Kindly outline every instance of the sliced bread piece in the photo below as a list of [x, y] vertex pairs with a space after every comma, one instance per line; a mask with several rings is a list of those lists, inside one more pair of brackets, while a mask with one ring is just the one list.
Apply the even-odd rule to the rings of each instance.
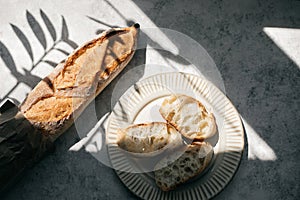
[[182, 144], [182, 140], [181, 135], [175, 128], [170, 125], [163, 122], [151, 122], [153, 123], [141, 124], [137, 124], [130, 126], [123, 130], [119, 130], [118, 135], [118, 140], [117, 142], [118, 146], [124, 150], [134, 153], [151, 153], [156, 152], [160, 150], [164, 150], [170, 147], [174, 147]]
[[185, 182], [198, 175], [207, 167], [211, 160], [213, 155], [213, 148], [209, 143], [205, 142], [194, 142], [193, 144], [187, 145], [183, 151], [178, 151], [172, 154], [167, 156], [161, 160], [156, 164], [154, 173], [155, 175], [156, 184], [164, 191], [168, 191], [174, 189], [179, 185]]
[[213, 114], [208, 112], [202, 103], [195, 99], [191, 97], [184, 95], [178, 94], [180, 95], [172, 95], [166, 98], [163, 102], [159, 110], [162, 116], [167, 122], [171, 124], [182, 134], [187, 138], [192, 140], [196, 139], [201, 140], [206, 139], [213, 136], [216, 132], [216, 123]]

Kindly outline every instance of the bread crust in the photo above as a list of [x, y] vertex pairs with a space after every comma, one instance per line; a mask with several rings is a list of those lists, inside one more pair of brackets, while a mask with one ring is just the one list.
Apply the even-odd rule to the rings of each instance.
[[61, 63], [31, 91], [23, 103], [21, 104], [20, 109], [24, 116], [38, 129], [45, 135], [49, 136], [53, 140], [60, 136], [63, 132], [71, 126], [73, 122], [83, 111], [92, 100], [118, 75], [131, 59], [135, 51], [138, 34], [138, 26], [133, 26], [124, 28], [115, 28], [104, 32], [97, 38], [80, 47], [76, 50]]
[[139, 156], [155, 156], [160, 154], [166, 150], [170, 150], [182, 145], [182, 140], [181, 136], [174, 127], [170, 125], [163, 122], [152, 122], [148, 123], [135, 124], [130, 126], [125, 129], [119, 129], [117, 143], [120, 148], [134, 155]]

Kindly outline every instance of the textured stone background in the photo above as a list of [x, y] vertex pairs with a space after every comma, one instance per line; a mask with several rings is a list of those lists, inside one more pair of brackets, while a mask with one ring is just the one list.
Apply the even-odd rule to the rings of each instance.
[[[186, 34], [202, 45], [214, 60], [223, 78], [227, 95], [238, 110], [246, 124], [247, 141], [244, 154], [239, 168], [231, 183], [214, 199], [299, 199], [300, 167], [299, 138], [300, 122], [300, 72], [299, 68], [300, 46], [300, 1], [259, 1], [255, 0], [235, 1], [217, 1], [157, 0], [153, 1], [139, 0], [113, 1], [109, 2], [92, 0], [82, 2], [64, 1], [0, 1], [0, 39], [12, 55], [15, 65], [10, 62], [9, 66], [0, 60], [1, 98], [9, 96], [21, 101], [39, 79], [51, 71], [52, 67], [42, 62], [31, 71], [32, 62], [15, 34], [10, 24], [17, 26], [30, 40], [35, 63], [43, 54], [43, 48], [35, 37], [26, 19], [26, 9], [42, 24], [39, 9], [43, 10], [51, 20], [59, 38], [62, 27], [61, 14], [65, 17], [70, 39], [80, 44], [95, 36], [95, 32], [109, 28], [104, 24], [124, 26], [131, 21], [138, 21], [142, 27], [156, 26], [172, 29]], [[2, 199], [137, 199], [120, 181], [113, 170], [100, 163], [84, 150], [73, 152], [67, 150], [79, 139], [74, 126], [56, 142], [56, 151], [29, 170], [20, 181]], [[114, 82], [97, 99], [103, 109], [102, 114], [109, 112], [111, 92]], [[128, 67], [144, 64], [152, 55], [141, 49], [136, 55]], [[289, 28], [274, 34], [275, 40], [267, 35], [264, 27]], [[59, 62], [65, 56], [57, 52], [46, 56], [48, 60]], [[48, 33], [46, 34], [47, 50], [54, 43]], [[62, 42], [59, 47], [69, 52], [73, 51], [71, 47]], [[137, 81], [144, 72], [138, 72], [132, 81]], [[87, 16], [100, 20], [103, 24], [90, 20]], [[277, 44], [276, 40], [283, 41], [283, 47]], [[92, 122], [87, 122], [86, 127], [92, 126]], [[13, 91], [9, 92], [15, 85], [18, 85]], [[43, 30], [47, 30], [43, 24]]]

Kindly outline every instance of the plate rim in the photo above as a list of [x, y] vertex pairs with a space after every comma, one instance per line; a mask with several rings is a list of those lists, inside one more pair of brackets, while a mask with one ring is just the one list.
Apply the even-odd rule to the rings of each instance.
[[[242, 119], [239, 114], [237, 110], [231, 101], [226, 94], [213, 84], [213, 83], [206, 79], [197, 75], [188, 73], [180, 72], [167, 72], [165, 73], [160, 73], [149, 76], [138, 81], [134, 84], [129, 87], [119, 99], [123, 98], [126, 94], [130, 93], [130, 92], [136, 83], [143, 83], [152, 79], [156, 77], [169, 76], [183, 76], [181, 75], [188, 76], [193, 77], [193, 78], [207, 83], [206, 88], [211, 87], [220, 95], [222, 96], [228, 105], [232, 109], [236, 119], [238, 120], [238, 129], [240, 132], [240, 141], [241, 148], [236, 157], [239, 160], [235, 164], [233, 172], [226, 176], [229, 176], [228, 180], [225, 180], [225, 184], [221, 185], [221, 189], [214, 185], [217, 189], [217, 191], [210, 191], [212, 195], [203, 197], [200, 193], [201, 199], [209, 199], [214, 197], [223, 191], [227, 185], [231, 182], [236, 173], [239, 168], [244, 153], [245, 145], [245, 131]], [[121, 181], [132, 193], [141, 198], [145, 198], [145, 190], [141, 189], [138, 191], [133, 191], [133, 188], [126, 181], [128, 178], [128, 176], [134, 178], [131, 176], [140, 176], [136, 179], [144, 179], [138, 173], [134, 173], [126, 172], [115, 169], [114, 170]], [[163, 198], [168, 198], [168, 191], [167, 193], [160, 190], [160, 193], [162, 193]], [[199, 185], [200, 190], [210, 190], [201, 185]], [[108, 120], [108, 127], [109, 127], [111, 120], [112, 113]], [[108, 148], [108, 155], [111, 161], [111, 155]], [[140, 185], [146, 187], [144, 184], [139, 182]], [[170, 192], [181, 193], [175, 190]], [[224, 154], [222, 160], [224, 163]], [[205, 195], [207, 195], [207, 191], [205, 191]], [[213, 108], [215, 106], [209, 105]], [[113, 163], [111, 162], [112, 166], [113, 168]], [[116, 108], [114, 106], [113, 110]], [[225, 116], [224, 119], [225, 121]]]

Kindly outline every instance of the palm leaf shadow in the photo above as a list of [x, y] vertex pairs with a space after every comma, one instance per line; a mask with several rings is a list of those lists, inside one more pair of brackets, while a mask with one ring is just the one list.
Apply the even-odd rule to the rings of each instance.
[[50, 34], [54, 42], [55, 40], [56, 42], [57, 37], [56, 32], [54, 26], [51, 22], [49, 18], [47, 16], [43, 11], [44, 10], [40, 9], [40, 14]]
[[136, 23], [132, 20], [127, 19], [117, 8], [115, 8], [113, 4], [107, 0], [103, 0], [120, 16], [120, 17], [124, 19], [128, 27], [129, 26], [133, 26], [132, 25]]
[[16, 73], [17, 71], [15, 63], [12, 56], [9, 51], [7, 47], [0, 41], [0, 56], [2, 59], [5, 65], [10, 69], [11, 73]]
[[[42, 79], [34, 75], [28, 71], [25, 70], [25, 76], [17, 71], [17, 69], [13, 58], [7, 47], [0, 41], [0, 56], [2, 59], [4, 63], [9, 69], [11, 73], [18, 81], [19, 82], [17, 83], [22, 82], [31, 87], [32, 88]], [[14, 89], [15, 89], [17, 85], [13, 88]]]
[[62, 29], [61, 36], [61, 40], [65, 42], [69, 45], [74, 49], [76, 49], [78, 46], [75, 42], [69, 39], [69, 33], [67, 25], [64, 17], [62, 15]]
[[48, 60], [44, 60], [42, 61], [48, 64], [53, 67], [56, 67], [58, 63]]
[[116, 27], [116, 28], [120, 27], [118, 26], [111, 25], [100, 20], [90, 16], [85, 16], [87, 17], [91, 20], [103, 25], [104, 25], [111, 28]]
[[44, 33], [40, 25], [33, 15], [27, 10], [26, 13], [26, 17], [29, 24], [34, 34], [42, 46], [43, 46], [44, 50], [46, 50], [47, 46], [46, 38]]
[[42, 62], [46, 63], [52, 67], [56, 67], [58, 62], [53, 60], [45, 59], [49, 53], [53, 50], [55, 50], [66, 55], [70, 53], [63, 49], [56, 47], [57, 44], [64, 42], [71, 46], [74, 49], [78, 47], [76, 43], [69, 38], [69, 33], [67, 25], [65, 20], [62, 15], [62, 34], [60, 39], [57, 39], [57, 33], [53, 24], [43, 10], [40, 9], [40, 15], [44, 22], [48, 31], [53, 41], [53, 43], [51, 47], [47, 49], [47, 45], [45, 33], [41, 26], [33, 15], [26, 9], [26, 15], [27, 21], [34, 34], [39, 42], [45, 50], [44, 54], [34, 63], [34, 56], [32, 48], [30, 41], [26, 36], [23, 31], [14, 24], [10, 24], [14, 32], [24, 47], [30, 58], [32, 62], [32, 65], [30, 70], [23, 68], [25, 75], [18, 72], [15, 62], [12, 55], [8, 49], [5, 44], [0, 41], [0, 56], [6, 66], [10, 71], [13, 76], [17, 79], [17, 83], [14, 86], [0, 101], [8, 97], [17, 87], [19, 83], [23, 83], [27, 85], [32, 88], [39, 82], [41, 81], [41, 78], [32, 74], [32, 70]]
[[66, 55], [67, 57], [69, 54], [70, 53], [60, 48], [56, 48], [54, 49]]
[[32, 61], [32, 63], [34, 59], [32, 49], [28, 39], [27, 38], [23, 32], [16, 26], [12, 24], [10, 24], [13, 30], [17, 36], [20, 40], [30, 57]]

